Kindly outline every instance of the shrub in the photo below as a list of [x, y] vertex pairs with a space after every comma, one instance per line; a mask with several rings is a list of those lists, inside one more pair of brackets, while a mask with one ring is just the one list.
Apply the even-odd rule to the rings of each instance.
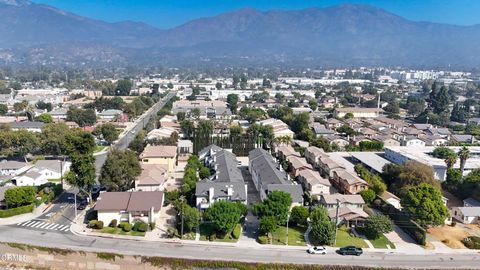
[[141, 223], [139, 227], [138, 226], [138, 231], [140, 232], [144, 232], [148, 231], [148, 226], [149, 228], [148, 224], [144, 223]]
[[232, 232], [232, 237], [235, 239], [239, 239], [241, 232], [241, 226], [242, 225], [238, 224], [237, 225]]
[[117, 221], [118, 220], [114, 219], [110, 222], [109, 227], [117, 227]]
[[455, 227], [457, 223], [455, 222], [457, 221], [452, 220], [451, 225], [451, 227]]
[[476, 236], [470, 236], [463, 239], [462, 242], [467, 248], [472, 249], [480, 249], [480, 237]]
[[28, 205], [4, 210], [0, 210], [0, 218], [6, 218], [18, 215], [32, 212], [34, 208], [34, 205], [32, 204]]
[[103, 221], [97, 221], [96, 224], [95, 228], [98, 229], [103, 229], [104, 225]]
[[97, 223], [97, 220], [90, 220], [88, 223], [88, 227], [91, 228], [95, 228]]
[[21, 187], [17, 187], [11, 188], [5, 191], [5, 200], [6, 204], [10, 207], [15, 206], [20, 206], [32, 204], [35, 200], [36, 196], [36, 188], [31, 186], [25, 186]]
[[155, 222], [151, 222], [150, 225], [150, 229], [153, 230], [156, 228], [156, 223]]
[[268, 237], [266, 236], [259, 236], [258, 238], [258, 242], [261, 244], [268, 244], [269, 242]]
[[148, 230], [148, 225], [146, 223], [139, 221], [137, 223], [136, 221], [132, 228], [134, 231], [145, 232]]
[[132, 229], [132, 225], [129, 223], [127, 223], [123, 225], [122, 230], [126, 232], [130, 232]]
[[215, 241], [216, 239], [216, 233], [212, 233], [209, 237], [209, 241]]
[[85, 218], [87, 221], [96, 220], [98, 219], [98, 215], [97, 211], [91, 210], [87, 212]]

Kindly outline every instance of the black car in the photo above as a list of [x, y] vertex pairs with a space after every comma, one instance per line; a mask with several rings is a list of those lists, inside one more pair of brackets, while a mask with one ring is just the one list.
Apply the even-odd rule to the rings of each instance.
[[353, 255], [360, 256], [363, 252], [362, 248], [357, 247], [353, 246], [346, 246], [337, 250], [338, 253], [342, 255]]

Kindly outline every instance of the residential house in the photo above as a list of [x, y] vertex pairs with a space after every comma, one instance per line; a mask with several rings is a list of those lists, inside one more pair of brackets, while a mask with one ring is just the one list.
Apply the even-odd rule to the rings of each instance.
[[335, 134], [335, 131], [327, 128], [323, 125], [319, 123], [315, 122], [313, 125], [313, 129], [315, 133], [317, 138], [324, 136], [331, 136]]
[[268, 152], [263, 149], [258, 148], [250, 151], [249, 154], [249, 169], [252, 176], [252, 180], [256, 188], [260, 192], [260, 197], [263, 201], [267, 197], [268, 193], [275, 190], [280, 190], [289, 193], [292, 197], [293, 205], [303, 205], [303, 191], [301, 186], [293, 184], [293, 182], [289, 180], [288, 176], [274, 160], [272, 156]]
[[331, 184], [329, 180], [322, 177], [318, 171], [311, 170], [310, 169], [300, 171], [297, 177], [298, 182], [302, 185], [305, 191], [309, 193], [312, 198], [316, 198], [318, 200], [320, 195], [325, 194], [330, 194]]
[[363, 190], [368, 189], [368, 183], [359, 177], [355, 174], [351, 173], [344, 169], [334, 169], [332, 176], [332, 182], [335, 187], [342, 193], [347, 194], [356, 194]]
[[426, 146], [426, 142], [421, 139], [416, 137], [410, 137], [404, 136], [401, 141], [401, 146], [416, 147], [422, 147]]
[[26, 122], [15, 122], [9, 123], [10, 128], [13, 130], [20, 130], [24, 129], [28, 131], [34, 132], [38, 132], [38, 133], [42, 131], [42, 127], [46, 124], [42, 122], [34, 122], [28, 121]]
[[287, 158], [288, 162], [289, 170], [292, 174], [294, 177], [298, 176], [301, 171], [306, 170], [310, 170], [314, 168], [309, 164], [307, 162], [305, 159], [306, 158], [295, 156], [290, 156]]
[[16, 185], [17, 186], [39, 186], [47, 183], [48, 182], [46, 176], [35, 170], [29, 170], [27, 172], [17, 176], [12, 179], [12, 183]]
[[467, 134], [454, 134], [456, 135], [451, 135], [450, 139], [454, 142], [459, 143], [473, 144], [477, 142], [476, 138], [474, 136]]
[[335, 130], [343, 125], [343, 122], [335, 118], [328, 118], [326, 122], [326, 126], [328, 129]]
[[167, 181], [169, 176], [168, 171], [168, 165], [162, 164], [143, 164], [142, 162], [141, 167], [142, 171], [139, 177], [135, 181], [135, 191], [163, 191], [165, 187], [164, 188], [164, 183]]
[[334, 135], [335, 136], [324, 137], [329, 141], [330, 145], [337, 145], [340, 149], [344, 149], [350, 143], [348, 139], [345, 138], [340, 136]]
[[159, 217], [161, 208], [164, 202], [164, 193], [160, 191], [148, 191], [142, 192], [137, 191], [137, 192], [101, 192], [94, 208], [97, 212], [98, 220], [103, 222], [106, 227], [115, 219], [117, 223], [124, 222], [133, 223], [139, 221], [149, 224], [155, 222]]
[[453, 216], [455, 219], [465, 224], [480, 224], [480, 206], [475, 206], [477, 207], [454, 207], [452, 208]]
[[294, 149], [291, 145], [281, 145], [277, 147], [276, 148], [276, 156], [282, 160], [287, 160], [290, 156], [301, 157], [300, 153], [299, 153], [296, 151]]
[[113, 121], [116, 120], [117, 117], [123, 113], [121, 110], [111, 109], [107, 109], [109, 110], [105, 110], [97, 114], [97, 116], [101, 119], [109, 121]]
[[244, 203], [247, 204], [247, 186], [244, 181], [242, 173], [238, 167], [239, 163], [235, 155], [227, 150], [212, 145], [201, 150], [201, 161], [213, 171], [214, 171], [213, 175], [208, 179], [203, 179], [197, 183], [195, 192], [196, 198], [196, 204], [199, 209], [203, 210], [210, 207], [215, 202], [224, 200]]
[[447, 145], [448, 143], [448, 139], [444, 137], [436, 135], [431, 135], [423, 137], [420, 139], [424, 141], [426, 146], [436, 146]]
[[480, 207], [480, 201], [477, 200], [473, 198], [470, 197], [463, 200], [463, 206], [466, 207]]
[[147, 145], [144, 150], [139, 156], [141, 163], [150, 164], [162, 164], [167, 165], [169, 174], [175, 171], [177, 155], [177, 146], [158, 145], [154, 146], [155, 145]]
[[394, 194], [387, 191], [385, 191], [381, 196], [381, 198], [391, 205], [393, 206], [397, 209], [402, 209], [400, 201], [400, 198], [399, 198], [395, 195]]
[[49, 113], [55, 121], [58, 121], [65, 120], [67, 117], [68, 108], [64, 107], [66, 108], [61, 108], [55, 109], [49, 112]]
[[32, 169], [45, 176], [46, 179], [59, 179], [63, 176], [69, 171], [72, 162], [57, 160], [38, 160], [35, 164], [35, 165]]
[[338, 118], [344, 118], [346, 114], [352, 114], [354, 118], [375, 118], [380, 116], [383, 111], [383, 109], [373, 108], [367, 108], [351, 107], [348, 107], [344, 108], [336, 108], [334, 112], [334, 116]]
[[24, 162], [17, 161], [11, 160], [1, 160], [0, 163], [0, 175], [9, 175], [11, 176], [18, 175], [30, 169], [30, 168], [34, 166]]
[[152, 140], [159, 139], [170, 138], [173, 133], [176, 132], [173, 128], [162, 127], [160, 128], [151, 130], [147, 135], [147, 140]]
[[306, 148], [304, 153], [306, 161], [309, 163], [315, 168], [319, 169], [319, 162], [320, 158], [326, 156], [326, 154], [323, 149], [313, 146], [311, 146]]
[[321, 195], [319, 204], [325, 207], [331, 220], [336, 220], [338, 217], [337, 225], [344, 224], [348, 227], [362, 227], [368, 215], [368, 214], [363, 211], [363, 207], [365, 203], [363, 199], [360, 195], [350, 195], [340, 194], [327, 194]]
[[318, 169], [319, 169], [322, 175], [323, 176], [329, 178], [333, 177], [333, 171], [337, 169], [345, 169], [345, 166], [342, 164], [340, 164], [333, 160], [329, 158], [330, 157], [326, 155], [321, 157], [320, 157], [318, 165], [319, 165]]
[[268, 119], [263, 120], [256, 122], [259, 124], [263, 126], [268, 126], [266, 125], [272, 126], [274, 135], [275, 138], [287, 136], [293, 139], [294, 133], [295, 132], [291, 131], [288, 125], [279, 119], [270, 118]]

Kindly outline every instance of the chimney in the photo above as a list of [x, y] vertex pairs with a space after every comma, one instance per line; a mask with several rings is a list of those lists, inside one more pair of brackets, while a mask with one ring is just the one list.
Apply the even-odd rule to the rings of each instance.
[[233, 196], [233, 190], [232, 186], [227, 186], [227, 195], [229, 196]]
[[214, 188], [212, 187], [210, 187], [209, 190], [209, 203], [212, 203], [213, 201], [214, 192]]

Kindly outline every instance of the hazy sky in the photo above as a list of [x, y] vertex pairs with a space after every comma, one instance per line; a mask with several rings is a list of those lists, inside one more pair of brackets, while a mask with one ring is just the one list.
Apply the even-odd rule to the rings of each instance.
[[45, 0], [33, 0], [34, 2], [46, 4], [87, 17], [113, 22], [126, 20], [141, 21], [162, 28], [169, 28], [179, 25], [196, 18], [212, 16], [224, 12], [246, 7], [252, 7], [260, 10], [283, 9], [300, 9], [310, 7], [322, 7], [345, 3], [357, 3], [368, 4], [382, 8], [411, 20], [420, 21], [426, 21], [465, 25], [480, 24], [480, 0], [351, 0], [347, 1], [343, 0], [167, 0]]

